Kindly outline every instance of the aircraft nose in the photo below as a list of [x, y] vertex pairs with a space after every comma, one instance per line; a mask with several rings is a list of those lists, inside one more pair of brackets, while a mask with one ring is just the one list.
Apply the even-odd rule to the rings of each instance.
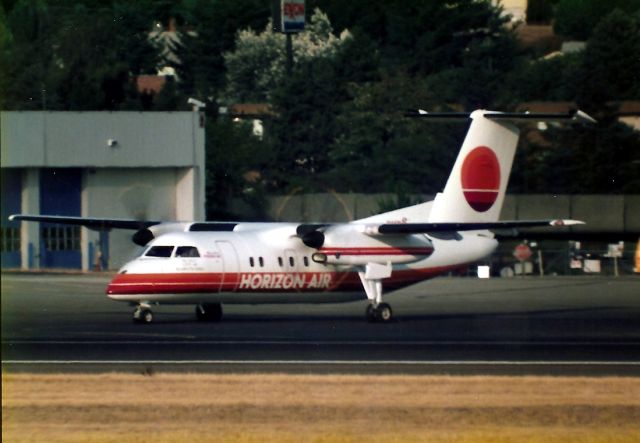
[[115, 293], [115, 286], [116, 286], [119, 274], [112, 278], [111, 280], [108, 284], [106, 288], [106, 295], [109, 296], [110, 296]]
[[107, 286], [106, 291], [106, 295], [113, 298], [110, 296], [123, 293], [123, 290], [127, 287], [126, 280], [127, 280], [126, 275], [127, 275], [126, 271], [120, 271], [117, 275], [113, 277]]

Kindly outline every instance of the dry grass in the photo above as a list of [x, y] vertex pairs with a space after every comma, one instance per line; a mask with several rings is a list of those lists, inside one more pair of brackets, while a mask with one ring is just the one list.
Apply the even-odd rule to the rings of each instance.
[[50, 375], [2, 374], [3, 442], [59, 441], [120, 442], [157, 441], [303, 442], [416, 442], [420, 441], [501, 442], [529, 441], [538, 442], [640, 442], [640, 379], [630, 378], [387, 376], [261, 375], [158, 374], [151, 376], [124, 374], [85, 375]]

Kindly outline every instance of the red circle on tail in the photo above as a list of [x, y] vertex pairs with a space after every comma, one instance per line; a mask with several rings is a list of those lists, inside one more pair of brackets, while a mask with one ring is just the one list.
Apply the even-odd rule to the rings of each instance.
[[485, 212], [491, 208], [495, 202], [498, 196], [500, 185], [500, 165], [497, 157], [493, 150], [485, 146], [479, 146], [470, 151], [467, 155], [462, 165], [461, 174], [461, 182], [464, 196], [469, 205], [477, 212]]

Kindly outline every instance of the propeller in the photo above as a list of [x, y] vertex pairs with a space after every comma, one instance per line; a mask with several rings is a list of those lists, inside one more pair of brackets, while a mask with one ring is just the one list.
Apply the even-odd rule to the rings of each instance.
[[325, 241], [325, 237], [324, 233], [319, 230], [329, 225], [325, 224], [308, 224], [306, 225], [300, 225], [296, 228], [296, 232], [298, 236], [305, 245], [311, 248], [318, 249], [322, 247]]
[[[131, 218], [142, 222], [148, 219], [148, 210], [153, 190], [150, 185], [136, 184], [127, 188], [119, 195], [119, 199], [125, 209]], [[144, 247], [154, 238], [153, 232], [141, 224], [141, 228], [133, 234], [132, 241], [137, 245]]]
[[147, 245], [150, 241], [154, 239], [154, 234], [150, 229], [146, 228], [142, 228], [134, 233], [132, 237], [132, 241], [136, 244], [143, 247]]

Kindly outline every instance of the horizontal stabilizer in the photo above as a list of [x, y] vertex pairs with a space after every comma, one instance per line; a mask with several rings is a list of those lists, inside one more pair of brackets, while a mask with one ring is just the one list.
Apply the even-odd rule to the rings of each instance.
[[[593, 124], [597, 121], [584, 112], [579, 110], [566, 113], [537, 113], [533, 112], [515, 113], [506, 113], [490, 111], [473, 111], [480, 112], [486, 118], [492, 120], [525, 121], [564, 121], [580, 123], [586, 123]], [[472, 113], [468, 112], [430, 112], [420, 109], [406, 112], [404, 116], [446, 121], [470, 119]]]

